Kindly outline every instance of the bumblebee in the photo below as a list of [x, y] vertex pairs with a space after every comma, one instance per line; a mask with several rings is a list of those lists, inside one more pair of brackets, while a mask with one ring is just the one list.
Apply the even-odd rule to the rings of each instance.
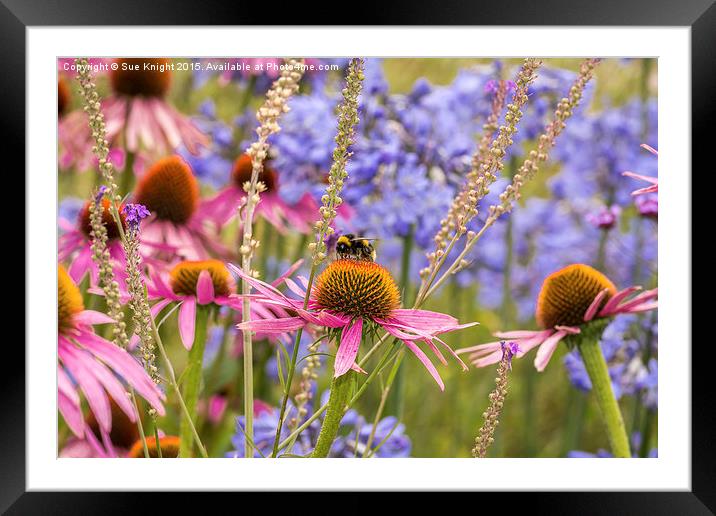
[[340, 235], [336, 242], [336, 253], [339, 259], [350, 258], [374, 262], [376, 258], [376, 253], [374, 248], [370, 241], [375, 239], [369, 239], [356, 236], [352, 234]]

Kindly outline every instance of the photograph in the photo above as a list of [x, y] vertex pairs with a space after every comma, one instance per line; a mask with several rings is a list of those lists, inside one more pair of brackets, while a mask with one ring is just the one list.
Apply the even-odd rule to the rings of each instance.
[[[56, 423], [56, 458], [173, 458], [317, 458], [566, 459], [643, 459], [659, 462], [659, 190], [659, 101], [662, 76], [659, 57], [371, 57], [135, 57], [57, 57], [56, 251], [57, 289], [56, 405], [42, 407]], [[690, 173], [665, 168], [665, 177]], [[43, 115], [52, 123], [53, 105]]]

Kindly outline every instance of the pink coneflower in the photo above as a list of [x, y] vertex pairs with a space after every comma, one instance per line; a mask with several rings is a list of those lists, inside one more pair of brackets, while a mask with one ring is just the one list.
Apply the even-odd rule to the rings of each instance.
[[[178, 317], [179, 332], [182, 342], [186, 349], [191, 349], [194, 343], [197, 305], [209, 305], [226, 306], [235, 311], [241, 311], [242, 307], [241, 299], [235, 295], [236, 287], [233, 279], [223, 262], [213, 259], [201, 261], [181, 261], [168, 274], [168, 283], [163, 275], [154, 269], [150, 270], [150, 279], [147, 285], [148, 298], [152, 300], [160, 300], [150, 308], [154, 318], [171, 302], [181, 302]], [[276, 307], [267, 307], [257, 304], [251, 307], [252, 317], [267, 319], [274, 319], [288, 316], [287, 312]], [[271, 285], [276, 286], [286, 279], [283, 275]], [[291, 268], [292, 272], [301, 264], [299, 262]], [[137, 340], [136, 335], [132, 341], [132, 346]]]
[[195, 260], [208, 259], [212, 253], [228, 258], [230, 252], [216, 240], [208, 235], [204, 227], [203, 215], [198, 212], [199, 200], [199, 185], [189, 165], [178, 155], [161, 159], [149, 167], [139, 182], [134, 192], [134, 201], [143, 205], [153, 214], [142, 224], [142, 238], [143, 254], [150, 254], [165, 251], [182, 259]]
[[105, 314], [90, 310], [84, 310], [81, 293], [61, 264], [58, 269], [58, 408], [73, 433], [77, 436], [96, 441], [93, 433], [86, 424], [82, 414], [79, 391], [83, 393], [96, 420], [105, 447], [110, 450], [111, 444], [109, 434], [112, 428], [111, 397], [132, 422], [136, 421], [137, 414], [127, 394], [127, 389], [118, 377], [122, 379], [150, 404], [160, 415], [164, 414], [163, 400], [165, 396], [142, 367], [129, 353], [95, 334], [91, 325], [115, 322]]
[[[645, 181], [651, 184], [652, 186], [647, 187], [636, 190], [632, 192], [632, 196], [636, 196], [650, 193], [654, 193], [658, 192], [658, 178], [640, 175], [628, 171], [622, 173], [623, 176], [630, 177], [638, 180]], [[658, 151], [650, 146], [646, 144], [642, 144], [641, 147], [658, 157]]]
[[[96, 285], [98, 277], [98, 268], [92, 257], [91, 243], [90, 239], [91, 227], [89, 209], [91, 201], [87, 201], [80, 212], [77, 220], [74, 224], [66, 219], [60, 218], [57, 224], [66, 232], [59, 238], [58, 251], [58, 258], [61, 262], [72, 259], [68, 272], [73, 281], [77, 283], [81, 282], [89, 271], [92, 285]], [[102, 218], [103, 224], [107, 230], [107, 245], [111, 259], [120, 264], [124, 264], [124, 254], [119, 237], [119, 230], [109, 210], [109, 199], [103, 198], [100, 202], [103, 211]], [[124, 215], [120, 213], [121, 219], [126, 230], [126, 221]]]
[[235, 290], [234, 282], [225, 265], [219, 260], [210, 259], [203, 261], [183, 261], [175, 265], [169, 274], [170, 280], [168, 284], [160, 274], [154, 271], [150, 275], [150, 281], [147, 286], [148, 295], [150, 299], [159, 299], [159, 302], [152, 306], [151, 310], [154, 317], [171, 302], [180, 302], [178, 321], [180, 338], [186, 349], [191, 349], [194, 343], [197, 305], [209, 305], [228, 306], [236, 308], [240, 307], [240, 300], [230, 297]]
[[499, 362], [502, 356], [501, 341], [507, 340], [514, 341], [519, 346], [518, 359], [535, 347], [539, 347], [534, 363], [538, 371], [544, 370], [561, 340], [569, 335], [579, 334], [587, 323], [599, 319], [610, 318], [617, 315], [649, 311], [657, 308], [657, 289], [649, 290], [632, 297], [641, 287], [630, 287], [618, 292], [612, 282], [603, 274], [587, 265], [581, 264], [572, 264], [552, 274], [545, 279], [538, 297], [536, 315], [537, 322], [544, 329], [539, 331], [529, 331], [525, 330], [494, 333], [502, 340], [457, 350], [457, 354], [470, 353], [471, 362], [478, 368]]
[[[108, 71], [113, 94], [101, 102], [106, 125], [107, 139], [111, 147], [120, 147], [135, 154], [143, 150], [159, 156], [172, 152], [182, 145], [195, 155], [201, 146], [209, 145], [207, 136], [198, 129], [190, 119], [176, 110], [166, 99], [172, 80], [171, 60], [164, 58], [128, 58], [113, 60], [117, 67]], [[86, 113], [80, 109], [62, 118], [59, 130], [60, 145], [65, 155], [64, 166], [72, 162], [86, 165], [91, 163], [93, 141], [89, 128]]]
[[390, 274], [385, 268], [374, 262], [345, 259], [333, 261], [319, 276], [311, 291], [307, 310], [303, 309], [306, 281], [303, 289], [290, 279], [286, 279], [286, 284], [300, 299], [289, 298], [272, 286], [247, 275], [237, 267], [230, 264], [231, 270], [251, 285], [259, 293], [251, 296], [256, 303], [280, 307], [297, 315], [271, 320], [253, 320], [240, 324], [238, 329], [272, 333], [292, 331], [310, 324], [341, 330], [341, 336], [334, 364], [334, 376], [339, 377], [352, 368], [359, 369], [355, 361], [361, 341], [364, 325], [377, 325], [404, 343], [426, 368], [442, 390], [444, 385], [436, 369], [425, 353], [418, 347], [417, 342], [425, 342], [441, 362], [446, 365], [446, 360], [435, 343], [442, 345], [466, 369], [465, 365], [447, 344], [440, 339], [437, 335], [470, 326], [474, 324], [460, 325], [456, 319], [448, 315], [424, 310], [400, 309], [400, 296], [398, 288]]
[[[259, 181], [263, 182], [266, 188], [261, 194], [260, 201], [256, 208], [255, 215], [262, 217], [281, 233], [286, 233], [287, 225], [305, 235], [310, 232], [319, 206], [308, 192], [296, 204], [289, 204], [280, 197], [278, 190], [279, 184], [277, 171], [272, 167], [269, 160], [264, 165], [263, 170], [259, 177]], [[245, 183], [250, 182], [252, 171], [252, 163], [250, 155], [244, 154], [235, 160], [232, 171], [230, 184], [213, 197], [202, 204], [201, 212], [219, 227], [223, 226], [238, 213], [237, 207], [246, 194], [243, 188]]]

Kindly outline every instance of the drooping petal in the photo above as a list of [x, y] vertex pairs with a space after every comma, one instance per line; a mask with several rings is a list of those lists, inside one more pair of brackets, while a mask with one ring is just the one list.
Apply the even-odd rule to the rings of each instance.
[[557, 331], [545, 340], [539, 348], [535, 358], [534, 365], [539, 372], [543, 371], [550, 360], [559, 343], [568, 333], [564, 331]]
[[58, 409], [71, 431], [78, 437], [82, 437], [84, 433], [84, 421], [79, 403], [76, 403], [71, 400], [62, 392], [58, 392]]
[[108, 365], [115, 373], [119, 375], [155, 408], [160, 415], [164, 415], [165, 411], [160, 398], [164, 398], [164, 394], [159, 389], [139, 363], [126, 351], [90, 332], [86, 332], [77, 337], [78, 343]]
[[180, 337], [184, 347], [189, 351], [192, 347], [194, 342], [196, 318], [196, 299], [192, 297], [187, 297], [179, 309], [178, 321]]
[[106, 394], [100, 383], [79, 357], [79, 353], [86, 353], [73, 346], [68, 346], [64, 351], [62, 360], [65, 367], [75, 379], [85, 396], [91, 411], [93, 412], [100, 427], [106, 430], [111, 429], [111, 411], [109, 402]]
[[410, 341], [404, 341], [404, 343], [416, 356], [423, 364], [437, 383], [441, 390], [444, 391], [444, 385], [440, 376], [436, 369], [425, 353], [414, 343]]
[[439, 338], [435, 337], [434, 341], [435, 340], [439, 342], [459, 363], [464, 371], [469, 369], [468, 367], [465, 363], [449, 345]]
[[336, 354], [334, 366], [334, 377], [338, 377], [350, 370], [355, 361], [361, 341], [363, 319], [357, 318], [349, 326], [344, 328], [342, 334], [340, 343]]
[[105, 366], [96, 360], [87, 353], [78, 353], [78, 358], [100, 383], [130, 420], [133, 422], [136, 420], [136, 413], [132, 404], [130, 401], [126, 390], [117, 379]]
[[196, 286], [196, 292], [197, 302], [201, 305], [206, 305], [214, 301], [215, 296], [214, 285], [210, 273], [206, 270], [202, 270], [199, 275]]

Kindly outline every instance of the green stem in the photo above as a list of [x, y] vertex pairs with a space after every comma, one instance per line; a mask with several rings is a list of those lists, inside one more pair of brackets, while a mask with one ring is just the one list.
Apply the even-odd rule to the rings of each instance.
[[206, 450], [199, 436], [185, 403], [177, 382], [174, 369], [163, 345], [163, 342], [156, 325], [156, 321], [152, 318], [151, 320], [153, 335], [155, 339], [162, 358], [166, 366], [169, 383], [177, 396], [184, 417], [188, 422], [191, 428], [193, 438], [199, 449], [203, 458], [208, 458]]
[[[377, 366], [373, 369], [364, 382], [351, 399], [348, 404], [349, 409], [359, 399], [367, 387], [385, 366], [397, 353], [392, 353], [398, 346], [397, 339], [392, 347], [387, 348], [384, 354], [379, 361]], [[280, 442], [273, 455], [275, 457], [277, 452], [287, 447], [296, 437], [299, 434], [309, 426], [323, 414], [327, 410], [329, 402], [326, 402], [314, 412], [314, 414], [292, 432], [287, 438]], [[367, 362], [368, 354], [362, 358], [358, 365], [362, 367]], [[377, 348], [377, 345], [370, 349], [373, 351]], [[380, 344], [386, 339], [382, 338]]]
[[336, 378], [332, 381], [328, 405], [316, 446], [311, 456], [314, 457], [324, 458], [328, 456], [332, 444], [335, 439], [348, 402], [356, 383], [356, 372], [350, 369], [348, 372]]
[[[208, 307], [198, 306], [196, 313], [195, 336], [193, 345], [189, 353], [188, 361], [184, 375], [184, 399], [191, 419], [196, 425], [196, 408], [200, 393], [203, 367], [203, 357], [206, 344], [207, 324], [209, 313]], [[192, 452], [192, 431], [189, 418], [184, 416], [180, 425], [180, 457], [190, 457]]]
[[[402, 294], [402, 298], [405, 306], [408, 304], [410, 284], [410, 261], [414, 238], [414, 225], [411, 225], [408, 233], [403, 240], [403, 247], [401, 260], [400, 279], [399, 287]], [[404, 409], [405, 385], [405, 367], [399, 367], [396, 373], [394, 383], [394, 387], [386, 402], [386, 413], [394, 415], [401, 420]]]
[[598, 338], [585, 337], [579, 340], [578, 347], [592, 384], [592, 390], [595, 394], [602, 418], [606, 429], [612, 452], [615, 457], [626, 458], [631, 458], [628, 438], [620, 409], [612, 389], [608, 368], [602, 353]]

